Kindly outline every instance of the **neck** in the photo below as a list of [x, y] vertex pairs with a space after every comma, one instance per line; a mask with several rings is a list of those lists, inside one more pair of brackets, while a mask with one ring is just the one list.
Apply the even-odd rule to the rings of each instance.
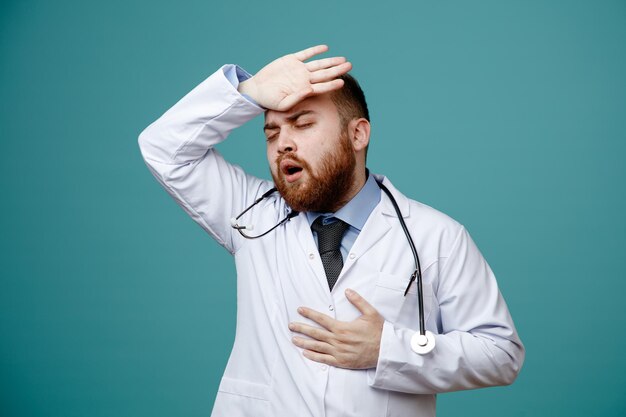
[[367, 179], [367, 171], [363, 168], [356, 168], [354, 174], [352, 185], [341, 200], [337, 204], [331, 211], [333, 213], [339, 210], [355, 197], [363, 187]]

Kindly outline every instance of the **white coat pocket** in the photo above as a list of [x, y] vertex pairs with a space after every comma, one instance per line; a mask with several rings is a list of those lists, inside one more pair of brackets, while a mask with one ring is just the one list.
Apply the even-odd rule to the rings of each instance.
[[269, 410], [269, 401], [270, 387], [266, 385], [254, 383], [233, 378], [223, 377], [220, 384], [213, 411], [212, 416], [244, 417], [252, 415], [260, 417], [265, 417], [270, 415]]
[[[411, 276], [409, 276], [380, 273], [376, 284], [373, 302], [374, 306], [385, 319], [391, 323], [416, 330], [419, 329], [419, 316], [417, 294], [417, 286], [414, 281], [405, 297], [404, 292]], [[432, 308], [433, 298], [433, 292], [430, 284], [423, 283], [424, 309], [425, 316], [424, 321], [427, 321]]]

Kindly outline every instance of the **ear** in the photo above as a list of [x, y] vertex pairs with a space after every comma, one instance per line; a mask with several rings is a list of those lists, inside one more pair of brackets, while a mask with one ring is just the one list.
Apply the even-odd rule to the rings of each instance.
[[353, 149], [357, 152], [365, 149], [369, 143], [370, 133], [370, 123], [364, 118], [360, 118], [358, 119], [354, 119], [348, 123], [348, 128], [349, 136], [353, 145]]

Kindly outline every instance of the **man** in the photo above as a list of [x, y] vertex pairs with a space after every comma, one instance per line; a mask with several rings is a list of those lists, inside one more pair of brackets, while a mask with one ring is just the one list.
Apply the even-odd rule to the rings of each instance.
[[[328, 49], [320, 45], [275, 60], [252, 77], [237, 66], [226, 65], [200, 84], [140, 135], [141, 152], [156, 178], [194, 220], [235, 256], [238, 279], [237, 337], [213, 407], [213, 416], [435, 416], [436, 393], [513, 383], [523, 362], [524, 350], [490, 268], [462, 226], [440, 212], [402, 196], [384, 176], [369, 174], [365, 163], [370, 134], [369, 116], [362, 91], [347, 73], [352, 65], [341, 56], [304, 62]], [[266, 193], [274, 184], [246, 174], [241, 168], [226, 162], [214, 148], [234, 129], [264, 112], [267, 156], [277, 193]], [[387, 186], [398, 205], [419, 254], [423, 278], [424, 326], [434, 334], [435, 349], [425, 354], [416, 353], [411, 342], [420, 324], [416, 282], [410, 279], [415, 267], [411, 250], [393, 203], [377, 183]], [[238, 217], [264, 193], [258, 204]], [[264, 235], [253, 240], [243, 235]]]

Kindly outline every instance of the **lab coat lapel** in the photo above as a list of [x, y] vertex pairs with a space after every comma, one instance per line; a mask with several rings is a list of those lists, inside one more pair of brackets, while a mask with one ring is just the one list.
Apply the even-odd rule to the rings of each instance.
[[341, 274], [339, 278], [340, 279], [351, 269], [359, 258], [360, 258], [386, 234], [391, 228], [388, 217], [382, 214], [382, 208], [380, 203], [369, 217], [361, 232], [358, 236], [349, 254], [348, 255]]
[[[404, 219], [410, 217], [410, 208], [409, 199], [397, 190], [393, 185], [386, 177], [379, 175], [374, 176], [387, 187], [395, 199], [398, 205]], [[385, 192], [381, 190], [381, 197], [382, 213], [387, 216], [393, 217], [397, 220], [397, 214], [391, 201]]]
[[[397, 214], [390, 199], [385, 192], [381, 191], [381, 200], [369, 217], [354, 244], [347, 258], [339, 279], [351, 269], [357, 260], [369, 251], [392, 227], [392, 222], [398, 222]], [[376, 175], [377, 180], [381, 181], [387, 187], [394, 197], [402, 213], [405, 218], [409, 216], [409, 203], [407, 198], [396, 190], [390, 182], [384, 176]]]
[[319, 285], [321, 285], [325, 292], [329, 291], [327, 278], [320, 258], [318, 249], [314, 239], [305, 213], [300, 213], [298, 216], [291, 220], [295, 222], [297, 239], [295, 239], [298, 243], [299, 248], [294, 250], [299, 250], [302, 252], [296, 256], [295, 259], [306, 259], [308, 264], [316, 278]]

